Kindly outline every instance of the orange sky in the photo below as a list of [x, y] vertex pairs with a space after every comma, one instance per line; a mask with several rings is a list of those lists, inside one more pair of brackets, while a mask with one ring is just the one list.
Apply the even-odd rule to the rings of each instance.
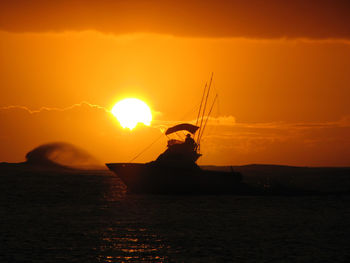
[[[0, 161], [23, 161], [26, 152], [40, 144], [55, 141], [69, 142], [87, 150], [102, 161], [129, 161], [162, 134], [160, 128], [182, 121], [190, 121], [196, 117], [202, 89], [213, 70], [214, 74], [213, 91], [219, 93], [219, 102], [213, 111], [213, 117], [203, 139], [201, 164], [233, 164], [268, 163], [298, 165], [337, 166], [350, 165], [350, 109], [348, 105], [350, 94], [350, 34], [344, 24], [348, 18], [343, 13], [348, 10], [345, 2], [320, 1], [319, 6], [305, 5], [298, 1], [292, 7], [289, 0], [284, 6], [273, 0], [262, 6], [259, 1], [252, 1], [251, 5], [221, 1], [206, 1], [200, 6], [198, 1], [178, 2], [174, 7], [167, 2], [160, 3], [139, 1], [115, 7], [111, 1], [96, 2], [66, 1], [49, 5], [42, 1], [19, 3], [3, 1], [0, 10], [0, 86]], [[151, 127], [140, 126], [132, 132], [122, 129], [108, 111], [117, 100], [129, 96], [134, 96], [146, 101], [154, 112], [154, 121]], [[165, 136], [136, 161], [151, 161], [166, 147]], [[147, 10], [153, 10], [151, 16]]]

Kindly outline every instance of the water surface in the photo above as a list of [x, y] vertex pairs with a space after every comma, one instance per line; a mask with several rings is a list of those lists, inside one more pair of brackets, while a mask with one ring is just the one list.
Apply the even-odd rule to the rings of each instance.
[[0, 262], [7, 262], [344, 262], [350, 259], [350, 195], [271, 196], [175, 196], [139, 195], [125, 195], [125, 188], [117, 178], [108, 173], [96, 175], [89, 174], [75, 175], [22, 174], [14, 176], [0, 175]]

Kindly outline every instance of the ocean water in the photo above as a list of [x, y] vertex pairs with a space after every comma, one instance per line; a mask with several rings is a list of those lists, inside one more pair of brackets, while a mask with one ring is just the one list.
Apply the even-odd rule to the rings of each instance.
[[309, 262], [345, 262], [350, 260], [350, 196], [345, 194], [294, 196], [239, 196], [227, 195], [177, 196], [135, 195], [125, 193], [125, 187], [118, 178], [107, 172], [74, 175], [41, 173], [37, 174], [0, 175], [0, 262]]

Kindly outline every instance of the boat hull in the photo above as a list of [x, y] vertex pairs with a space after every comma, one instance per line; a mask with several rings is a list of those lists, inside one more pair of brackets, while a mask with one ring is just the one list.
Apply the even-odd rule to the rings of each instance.
[[158, 166], [150, 163], [146, 164], [136, 163], [111, 163], [106, 164], [108, 168], [121, 178], [128, 188], [128, 192], [137, 193], [172, 194], [225, 194], [240, 193], [243, 186], [240, 173], [234, 172], [212, 171], [199, 169], [186, 169], [182, 167], [174, 167]]

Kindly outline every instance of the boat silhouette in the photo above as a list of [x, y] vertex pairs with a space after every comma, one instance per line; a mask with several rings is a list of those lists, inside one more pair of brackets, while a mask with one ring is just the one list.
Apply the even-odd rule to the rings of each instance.
[[[196, 162], [201, 155], [198, 151], [198, 146], [188, 133], [186, 139], [182, 141], [172, 139], [168, 141], [168, 148], [155, 160], [148, 163], [110, 163], [106, 164], [109, 169], [119, 176], [126, 185], [129, 191], [133, 193], [175, 194], [215, 194], [234, 193], [240, 191], [241, 187], [241, 174], [232, 170], [229, 172], [221, 171], [205, 170], [199, 167]], [[193, 134], [200, 127], [185, 123], [169, 128], [166, 133], [167, 134], [181, 130], [187, 130]]]
[[[106, 164], [108, 168], [121, 178], [128, 188], [128, 191], [134, 193], [176, 194], [216, 194], [237, 193], [242, 191], [243, 183], [241, 183], [242, 177], [240, 173], [233, 171], [221, 171], [205, 170], [199, 167], [196, 162], [201, 155], [200, 150], [200, 141], [202, 136], [217, 96], [216, 95], [210, 110], [205, 119], [204, 117], [211, 84], [211, 80], [208, 89], [204, 89], [197, 119], [196, 125], [188, 123], [182, 123], [169, 128], [165, 132], [165, 136], [182, 131], [187, 131], [186, 140], [169, 139], [167, 148], [164, 152], [160, 154], [156, 160], [146, 163], [110, 163]], [[197, 131], [197, 142], [194, 138]]]

